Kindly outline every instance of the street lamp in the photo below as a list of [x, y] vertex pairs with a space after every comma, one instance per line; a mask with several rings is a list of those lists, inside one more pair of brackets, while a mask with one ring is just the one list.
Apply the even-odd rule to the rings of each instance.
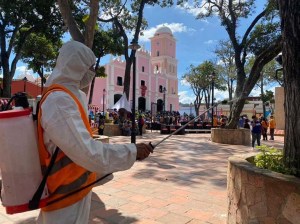
[[26, 85], [27, 79], [26, 75], [23, 79], [24, 83], [24, 91], [22, 92], [26, 92]]
[[136, 89], [136, 58], [135, 53], [140, 47], [141, 46], [137, 44], [139, 43], [134, 38], [128, 47], [130, 49], [134, 52], [133, 63], [133, 79], [132, 96], [132, 126], [131, 139], [131, 143], [136, 143], [136, 131], [135, 114], [135, 107]]
[[164, 86], [162, 90], [163, 92], [163, 110], [165, 113], [165, 107], [166, 95], [166, 91], [167, 91], [165, 87]]
[[210, 76], [212, 83], [212, 88], [211, 86], [212, 90], [212, 122], [211, 126], [213, 129], [214, 125], [213, 119], [214, 113], [214, 86], [215, 82], [214, 84], [216, 74], [215, 74], [214, 70]]
[[192, 115], [192, 111], [193, 103], [191, 101], [190, 106], [190, 115]]
[[105, 97], [106, 91], [107, 90], [103, 89], [103, 118], [104, 116], [104, 107]]

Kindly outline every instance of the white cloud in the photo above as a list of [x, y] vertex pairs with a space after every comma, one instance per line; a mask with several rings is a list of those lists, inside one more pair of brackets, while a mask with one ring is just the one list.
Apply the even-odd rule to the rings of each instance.
[[179, 94], [179, 102], [182, 103], [189, 103], [194, 102], [195, 98], [196, 97], [192, 94], [189, 93], [191, 92], [185, 91], [181, 91], [177, 94]]
[[[208, 10], [204, 9], [206, 8], [200, 7], [197, 8], [195, 7], [191, 4], [187, 2], [185, 3], [181, 6], [178, 6], [177, 4], [176, 8], [183, 11], [188, 13], [195, 17], [196, 17], [200, 14], [198, 13], [204, 13]], [[199, 21], [201, 21], [207, 23], [208, 23], [207, 19], [204, 18]], [[200, 5], [203, 6], [204, 0], [203, 0]]]
[[185, 79], [181, 79], [183, 80], [180, 80], [180, 84], [183, 86], [191, 87], [190, 86], [190, 85]]
[[26, 73], [26, 77], [30, 79], [31, 82], [33, 78], [34, 81], [34, 77], [33, 74], [34, 74], [33, 70], [30, 69], [29, 71], [27, 68], [27, 66], [23, 65], [22, 66], [18, 66], [16, 69], [15, 75], [14, 78], [19, 79], [25, 78], [24, 77]]
[[23, 65], [24, 66], [19, 66], [16, 68], [16, 72], [23, 72], [27, 71], [27, 66]]
[[162, 23], [164, 24], [160, 24], [154, 27], [152, 27], [146, 30], [142, 31], [143, 35], [139, 37], [139, 40], [142, 42], [146, 42], [150, 41], [149, 38], [153, 37], [157, 29], [161, 27], [166, 26], [171, 29], [172, 33], [181, 33], [194, 32], [195, 30], [196, 29], [189, 28], [181, 23]]
[[207, 40], [209, 41], [205, 41], [204, 44], [212, 44], [217, 40]]

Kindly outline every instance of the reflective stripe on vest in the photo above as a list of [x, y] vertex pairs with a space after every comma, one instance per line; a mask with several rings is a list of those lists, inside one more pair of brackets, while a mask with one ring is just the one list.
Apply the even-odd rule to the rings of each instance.
[[[60, 150], [58, 154], [55, 162], [53, 167], [47, 180], [47, 186], [50, 194], [48, 202], [54, 201], [91, 183], [96, 180], [96, 174], [91, 172], [80, 166], [76, 164], [69, 158]], [[50, 211], [55, 210], [66, 207], [75, 203], [80, 200], [88, 194], [92, 188], [92, 186], [87, 188], [54, 203], [41, 209], [44, 211]], [[70, 95], [77, 105], [82, 119], [85, 125], [91, 136], [92, 136], [92, 131], [89, 124], [87, 116], [81, 104], [74, 94], [66, 88], [62, 86], [58, 85], [53, 85], [48, 88], [46, 93], [42, 97], [40, 104], [41, 105], [49, 94], [55, 91], [62, 91]], [[43, 135], [43, 130], [40, 124], [41, 119], [42, 115], [42, 110], [40, 109], [38, 117], [38, 130], [39, 152], [41, 160], [41, 164], [43, 171], [50, 164], [51, 156], [44, 144]]]
[[71, 183], [70, 183], [67, 185], [63, 185], [57, 188], [57, 190], [53, 193], [60, 194], [67, 194], [73, 191], [76, 189], [80, 188], [88, 179], [88, 178], [91, 173], [92, 172], [87, 171], [82, 175]]

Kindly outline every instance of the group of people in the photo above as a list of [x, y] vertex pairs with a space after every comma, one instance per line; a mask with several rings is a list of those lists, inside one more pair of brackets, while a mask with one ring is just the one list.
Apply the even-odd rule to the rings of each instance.
[[[268, 122], [268, 119], [264, 117], [260, 117], [259, 120], [254, 114], [251, 121], [249, 121], [249, 119], [245, 117], [240, 117], [239, 124], [240, 127], [245, 128], [251, 129], [252, 141], [252, 145], [253, 149], [256, 141], [258, 146], [260, 146], [261, 135], [262, 137], [263, 135], [263, 140], [267, 141], [268, 140], [275, 140], [274, 139], [274, 134], [276, 126], [276, 123], [273, 115], [270, 116], [270, 120]], [[269, 135], [270, 135], [269, 139], [268, 138], [268, 129], [269, 131]]]

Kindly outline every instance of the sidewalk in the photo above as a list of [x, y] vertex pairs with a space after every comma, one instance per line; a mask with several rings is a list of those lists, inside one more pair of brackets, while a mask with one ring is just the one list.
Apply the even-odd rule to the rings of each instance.
[[[156, 148], [154, 153], [147, 159], [141, 162], [137, 162], [130, 170], [116, 173], [109, 177], [105, 184], [94, 187], [93, 192], [93, 199], [89, 223], [106, 224], [128, 224], [132, 223], [143, 224], [200, 224], [204, 223], [217, 224], [226, 223], [227, 209], [227, 194], [226, 189], [227, 167], [227, 158], [232, 155], [237, 154], [246, 153], [253, 150], [250, 146], [228, 145], [217, 144], [210, 141], [210, 134], [188, 134], [173, 136]], [[5, 214], [5, 209], [0, 205], [0, 224], [22, 223], [27, 224], [34, 223], [39, 211], [34, 211], [10, 216]], [[155, 132], [151, 133], [149, 132], [141, 137], [137, 136], [137, 142], [146, 141], [152, 141], [154, 144], [166, 136]], [[283, 137], [275, 136], [276, 141], [262, 141], [262, 144], [283, 148]], [[110, 138], [110, 143], [130, 143], [130, 137], [117, 136]]]

